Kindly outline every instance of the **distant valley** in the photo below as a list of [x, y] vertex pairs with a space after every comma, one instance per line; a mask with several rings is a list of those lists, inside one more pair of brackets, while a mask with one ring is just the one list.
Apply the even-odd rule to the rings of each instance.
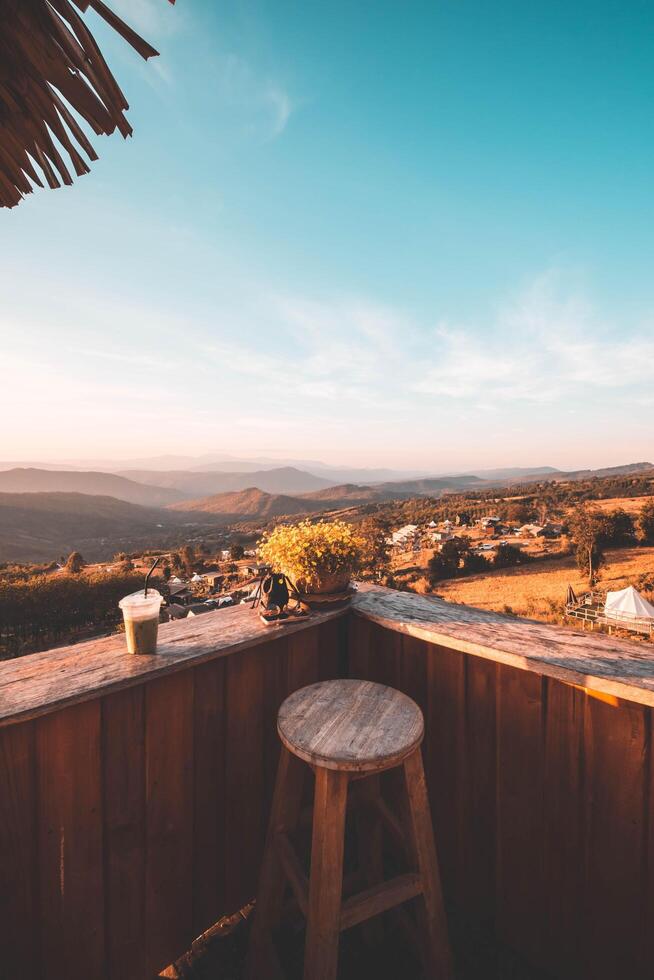
[[113, 497], [71, 493], [0, 493], [0, 559], [4, 561], [51, 561], [76, 549], [81, 551], [87, 560], [105, 560], [121, 549], [152, 546], [167, 541], [171, 531], [175, 539], [181, 536], [182, 517], [171, 511], [145, 507], [119, 500]]

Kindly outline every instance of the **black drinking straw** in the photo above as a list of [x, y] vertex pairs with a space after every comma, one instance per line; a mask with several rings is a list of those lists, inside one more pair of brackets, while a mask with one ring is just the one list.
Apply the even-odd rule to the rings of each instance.
[[153, 571], [158, 564], [161, 559], [161, 555], [155, 559], [155, 560], [147, 573], [145, 577], [144, 598], [147, 598], [148, 588], [148, 583], [151, 575]]

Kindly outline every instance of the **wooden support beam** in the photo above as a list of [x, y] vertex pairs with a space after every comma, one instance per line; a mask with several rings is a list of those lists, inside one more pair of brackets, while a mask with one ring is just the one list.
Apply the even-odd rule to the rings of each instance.
[[405, 873], [374, 886], [346, 900], [342, 906], [340, 925], [341, 931], [352, 927], [417, 896], [422, 893], [421, 879], [419, 873]]
[[308, 905], [309, 883], [301, 863], [293, 846], [287, 834], [281, 832], [276, 835], [275, 844], [284, 874], [292, 889], [297, 902], [304, 916], [306, 917]]

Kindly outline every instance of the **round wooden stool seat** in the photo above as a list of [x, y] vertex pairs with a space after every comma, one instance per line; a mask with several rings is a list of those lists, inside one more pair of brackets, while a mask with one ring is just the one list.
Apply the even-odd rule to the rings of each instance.
[[349, 772], [376, 772], [398, 765], [420, 745], [425, 730], [421, 709], [410, 697], [388, 686], [364, 680], [341, 679], [317, 683], [296, 691], [283, 702], [278, 714], [278, 732], [283, 743], [290, 752], [312, 765], [328, 769]]

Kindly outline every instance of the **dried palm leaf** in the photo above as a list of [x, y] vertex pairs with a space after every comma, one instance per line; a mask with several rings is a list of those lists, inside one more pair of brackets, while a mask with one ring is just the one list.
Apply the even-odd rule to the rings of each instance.
[[0, 0], [0, 207], [14, 207], [37, 185], [43, 187], [43, 180], [53, 189], [73, 182], [71, 168], [78, 177], [90, 171], [82, 152], [92, 161], [98, 157], [71, 110], [75, 111], [96, 134], [111, 134], [116, 128], [125, 138], [133, 132], [125, 116], [128, 104], [81, 15], [91, 7], [145, 59], [159, 53], [140, 37], [101, 0]]

